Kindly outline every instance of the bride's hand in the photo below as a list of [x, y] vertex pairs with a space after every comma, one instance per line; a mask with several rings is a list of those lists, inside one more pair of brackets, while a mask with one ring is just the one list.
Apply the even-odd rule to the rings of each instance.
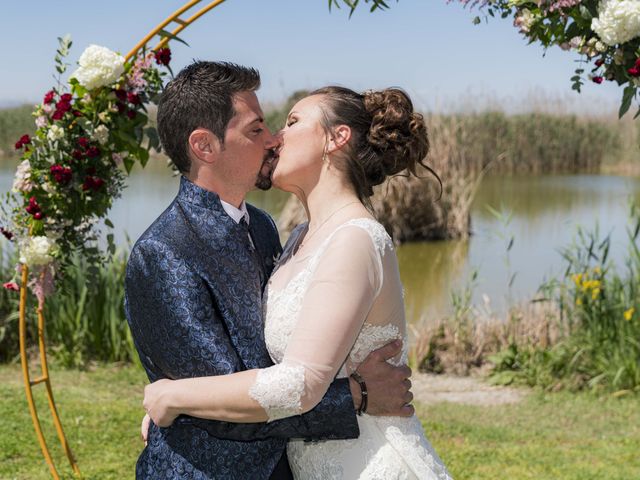
[[174, 420], [180, 413], [171, 407], [171, 388], [173, 381], [168, 379], [161, 379], [146, 386], [144, 392], [143, 407], [152, 421], [159, 427], [167, 427], [171, 425]]
[[151, 419], [150, 418], [148, 414], [145, 414], [145, 415], [142, 420], [140, 429], [141, 436], [145, 446], [147, 446], [148, 440], [148, 432]]

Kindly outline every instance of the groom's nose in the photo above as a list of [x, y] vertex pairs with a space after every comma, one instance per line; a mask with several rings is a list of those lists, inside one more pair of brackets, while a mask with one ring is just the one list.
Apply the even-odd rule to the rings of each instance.
[[280, 135], [277, 132], [274, 136], [268, 129], [268, 136], [265, 142], [265, 148], [268, 149], [272, 149], [276, 148], [280, 145], [281, 141]]

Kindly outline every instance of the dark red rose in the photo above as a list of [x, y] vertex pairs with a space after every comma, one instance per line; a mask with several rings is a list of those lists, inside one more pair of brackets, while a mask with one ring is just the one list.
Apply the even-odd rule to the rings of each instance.
[[134, 120], [136, 116], [136, 112], [133, 110], [128, 110], [127, 112], [127, 116], [128, 118]]
[[116, 105], [118, 112], [119, 113], [123, 113], [125, 110], [126, 112], [126, 106], [125, 104], [121, 102], [117, 102]]
[[170, 49], [165, 47], [160, 49], [156, 51], [154, 55], [155, 57], [156, 63], [160, 65], [169, 65], [169, 64], [171, 60], [171, 51]]
[[80, 160], [83, 158], [83, 153], [79, 150], [75, 149], [71, 154], [72, 158], [79, 161]]
[[41, 220], [43, 218], [43, 214], [40, 212], [36, 212], [33, 216], [35, 220]]
[[123, 102], [127, 100], [127, 94], [126, 90], [119, 88], [114, 91], [117, 99]]
[[5, 282], [7, 283], [3, 283], [3, 287], [8, 290], [15, 291], [19, 291], [20, 289], [20, 288], [16, 282]]
[[635, 66], [640, 68], [640, 58], [636, 59], [634, 66]]
[[29, 214], [34, 215], [39, 212], [41, 211], [41, 209], [37, 202], [36, 198], [32, 196], [29, 200], [29, 204], [25, 209]]
[[77, 139], [77, 143], [80, 147], [85, 148], [88, 146], [89, 142], [89, 140], [85, 137], [80, 137]]
[[30, 136], [25, 134], [26, 135], [21, 136], [19, 140], [15, 143], [15, 148], [18, 149], [22, 148], [27, 145], [31, 143], [31, 141]]
[[85, 153], [90, 158], [95, 158], [100, 156], [100, 152], [101, 153], [99, 148], [95, 146], [92, 146], [88, 148], [87, 149]]
[[634, 77], [636, 77], [640, 76], [640, 68], [636, 67], [632, 67], [627, 70], [628, 74]]
[[601, 84], [603, 81], [603, 77], [599, 76], [594, 76], [592, 79], [593, 82], [597, 84]]
[[73, 110], [73, 112], [72, 112], [75, 117], [79, 117], [83, 116], [83, 113], [78, 110]]
[[60, 120], [63, 118], [64, 114], [64, 112], [59, 110], [57, 110], [53, 113], [52, 118], [54, 120]]
[[139, 95], [135, 93], [131, 92], [129, 92], [127, 96], [127, 98], [128, 102], [134, 105], [139, 105], [141, 102]]
[[73, 97], [72, 96], [70, 93], [66, 93], [66, 94], [61, 95], [60, 100], [61, 98], [61, 101], [66, 103], [70, 103]]
[[55, 164], [50, 167], [50, 171], [54, 177], [55, 181], [60, 184], [66, 184], [72, 180], [72, 172], [71, 168], [62, 166], [57, 164]]
[[98, 190], [103, 186], [104, 182], [104, 180], [98, 177], [93, 177], [93, 188], [94, 190]]
[[12, 232], [2, 227], [0, 227], [0, 233], [2, 233], [2, 235], [10, 241], [13, 239], [14, 235]]
[[595, 66], [598, 67], [602, 66], [604, 64], [604, 60], [603, 59], [599, 59], [595, 61]]
[[66, 102], [61, 100], [56, 103], [56, 111], [60, 111], [64, 113], [68, 112], [71, 108], [70, 102]]
[[86, 191], [90, 189], [94, 191], [96, 191], [100, 189], [103, 185], [104, 184], [104, 180], [98, 177], [91, 176], [87, 176], [82, 186], [83, 191]]
[[55, 97], [55, 91], [51, 90], [45, 94], [43, 102], [46, 104], [52, 103]]

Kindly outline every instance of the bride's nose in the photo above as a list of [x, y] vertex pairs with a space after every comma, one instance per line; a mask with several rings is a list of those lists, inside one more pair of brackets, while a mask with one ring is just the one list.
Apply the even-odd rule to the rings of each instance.
[[274, 134], [270, 135], [270, 137], [267, 143], [267, 148], [269, 148], [274, 149], [279, 147], [282, 143], [282, 131], [279, 131]]

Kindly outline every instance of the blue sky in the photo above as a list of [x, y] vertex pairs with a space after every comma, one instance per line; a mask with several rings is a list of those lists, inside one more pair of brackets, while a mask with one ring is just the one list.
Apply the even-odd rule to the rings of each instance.
[[[176, 71], [195, 58], [228, 60], [257, 67], [262, 73], [263, 86], [259, 94], [264, 103], [278, 103], [294, 90], [338, 83], [359, 90], [395, 85], [405, 88], [423, 110], [448, 110], [462, 108], [481, 108], [487, 104], [499, 104], [508, 110], [526, 110], [532, 107], [551, 108], [558, 104], [569, 110], [596, 112], [600, 110], [615, 111], [622, 93], [615, 86], [588, 84], [580, 96], [571, 91], [569, 78], [575, 68], [575, 55], [555, 49], [544, 55], [540, 46], [527, 44], [508, 20], [495, 19], [477, 26], [470, 22], [477, 13], [445, 0], [390, 0], [391, 9], [370, 14], [367, 8], [359, 9], [350, 20], [346, 8], [329, 12], [326, 0], [228, 0], [184, 31], [181, 36], [191, 47], [173, 43], [173, 67]], [[23, 0], [2, 2], [0, 9], [0, 61], [3, 68], [0, 77], [0, 105], [40, 101], [42, 95], [54, 82], [52, 76], [57, 37], [70, 32], [74, 42], [70, 58], [73, 64], [88, 44], [95, 43], [125, 53], [152, 28], [185, 2], [173, 0], [112, 0], [108, 2], [93, 0]]]

